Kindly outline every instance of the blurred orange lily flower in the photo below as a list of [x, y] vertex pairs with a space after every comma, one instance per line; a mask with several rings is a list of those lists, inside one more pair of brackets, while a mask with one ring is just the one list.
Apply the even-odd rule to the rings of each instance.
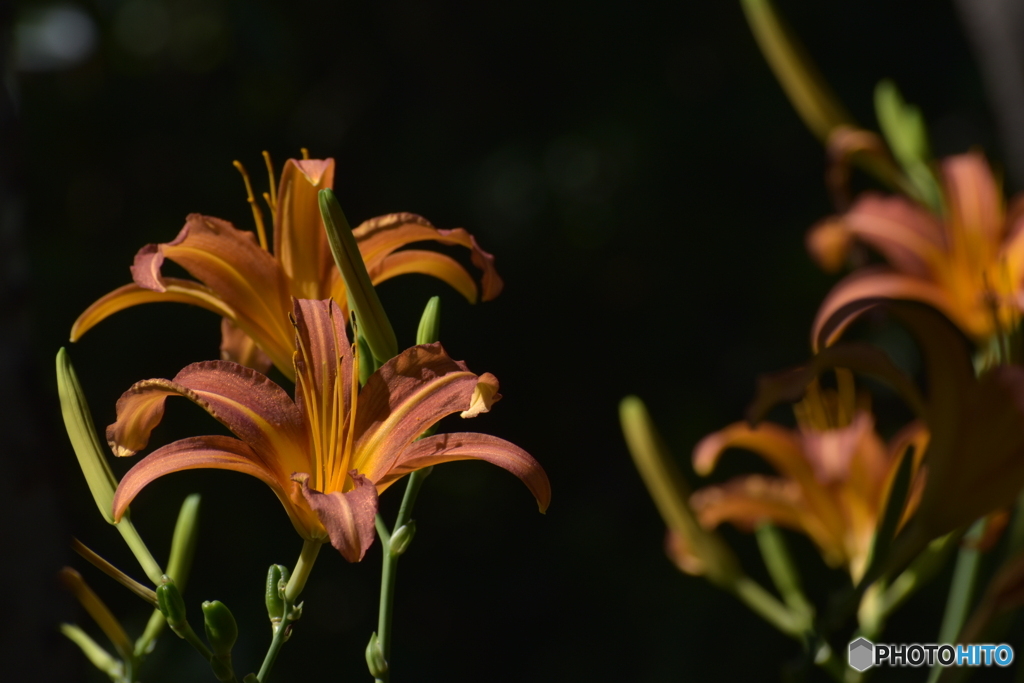
[[188, 398], [216, 418], [238, 437], [204, 436], [183, 439], [154, 450], [131, 469], [120, 482], [113, 500], [113, 514], [118, 520], [142, 488], [168, 473], [199, 468], [229, 469], [254, 476], [269, 485], [285, 507], [297, 532], [307, 541], [329, 541], [348, 561], [359, 561], [374, 539], [377, 495], [406, 474], [435, 464], [468, 459], [488, 461], [513, 473], [527, 485], [544, 512], [550, 500], [550, 486], [544, 470], [528, 453], [508, 441], [480, 433], [453, 433], [417, 438], [442, 418], [458, 411], [465, 419], [486, 411], [499, 399], [497, 379], [489, 373], [478, 376], [448, 357], [439, 343], [408, 348], [377, 370], [360, 390], [358, 383], [358, 360], [347, 337], [343, 310], [333, 301], [298, 300], [294, 306], [294, 350], [295, 400], [264, 375], [229, 361], [210, 361], [186, 366], [173, 380], [151, 379], [134, 384], [117, 403], [117, 421], [107, 428], [107, 439], [117, 456], [130, 456], [146, 446], [151, 432], [162, 419], [166, 397], [176, 395]]
[[[291, 360], [293, 331], [288, 319], [292, 299], [335, 299], [345, 314], [347, 307], [346, 287], [334, 264], [321, 219], [317, 192], [333, 185], [335, 160], [290, 159], [285, 164], [278, 189], [265, 196], [273, 212], [273, 254], [269, 250], [262, 217], [243, 171], [259, 235], [239, 230], [225, 220], [191, 213], [182, 229], [172, 242], [146, 245], [137, 253], [131, 271], [134, 282], [114, 290], [88, 307], [75, 322], [70, 335], [73, 342], [111, 314], [138, 304], [170, 300], [197, 305], [223, 316], [221, 357], [265, 372], [272, 364], [294, 380]], [[397, 213], [370, 219], [353, 230], [372, 282], [376, 284], [400, 274], [419, 273], [435, 276], [451, 285], [471, 302], [478, 300], [478, 286], [460, 263], [445, 254], [425, 250], [400, 248], [419, 242], [432, 241], [469, 248], [473, 263], [482, 270], [482, 300], [489, 300], [501, 292], [502, 282], [494, 269], [493, 256], [480, 248], [474, 237], [463, 229], [440, 230], [415, 213]], [[164, 277], [160, 269], [166, 257], [186, 269], [196, 280]]]
[[[860, 268], [836, 285], [819, 308], [811, 338], [818, 341], [827, 323], [831, 324], [824, 338], [826, 345], [835, 340], [852, 319], [858, 301], [881, 298], [919, 301], [938, 309], [974, 340], [981, 342], [1017, 326], [1024, 301], [1024, 203], [1016, 202], [1007, 213], [1000, 189], [981, 153], [972, 153], [946, 158], [941, 166], [947, 215], [941, 218], [903, 197], [884, 197], [874, 193], [865, 194], [845, 214], [822, 221], [809, 232], [807, 242], [811, 254], [828, 271], [840, 269], [853, 242], [858, 240], [878, 251], [890, 265]], [[852, 311], [849, 316], [836, 315], [843, 310]]]
[[[910, 445], [915, 445], [915, 459], [920, 460], [929, 436], [920, 420], [907, 425], [887, 446], [875, 432], [873, 416], [856, 399], [851, 373], [837, 369], [838, 390], [822, 389], [814, 379], [802, 401], [794, 407], [798, 428], [793, 430], [766, 422], [753, 427], [745, 422], [736, 423], [706, 437], [694, 448], [694, 468], [699, 474], [708, 475], [728, 448], [740, 448], [758, 453], [776, 469], [780, 476], [745, 475], [721, 485], [705, 487], [692, 494], [691, 503], [703, 527], [713, 528], [726, 521], [746, 530], [753, 530], [760, 523], [769, 522], [806, 533], [815, 543], [829, 566], [846, 566], [855, 583], [864, 573], [875, 530], [883, 513], [889, 490], [902, 456]], [[919, 481], [906, 512], [908, 517], [921, 493]]]

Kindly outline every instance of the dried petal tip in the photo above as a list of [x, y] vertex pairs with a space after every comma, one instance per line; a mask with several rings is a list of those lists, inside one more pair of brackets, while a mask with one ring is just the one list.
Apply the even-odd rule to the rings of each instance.
[[479, 377], [471, 398], [469, 408], [459, 414], [463, 418], [472, 418], [482, 413], [489, 412], [491, 406], [501, 398], [501, 394], [498, 393], [498, 380], [492, 373], [485, 373]]

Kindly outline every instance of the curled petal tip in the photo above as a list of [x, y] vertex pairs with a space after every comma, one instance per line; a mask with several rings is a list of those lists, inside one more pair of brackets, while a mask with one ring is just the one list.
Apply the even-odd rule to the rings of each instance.
[[465, 418], [472, 418], [482, 413], [489, 412], [491, 406], [501, 398], [501, 394], [498, 393], [498, 382], [496, 377], [490, 373], [483, 373], [479, 378], [470, 400], [470, 407], [465, 411], [461, 412], [460, 417]]

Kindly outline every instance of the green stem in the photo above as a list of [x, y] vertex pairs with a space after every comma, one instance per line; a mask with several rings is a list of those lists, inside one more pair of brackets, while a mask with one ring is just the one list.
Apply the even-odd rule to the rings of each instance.
[[811, 626], [807, 619], [794, 613], [759, 584], [748, 577], [741, 577], [732, 588], [734, 594], [752, 610], [766, 620], [778, 630], [785, 634], [801, 641]]
[[[265, 681], [276, 660], [278, 654], [287, 637], [288, 628], [292, 622], [286, 615], [274, 632], [271, 644], [267, 652], [263, 663], [257, 676], [258, 681], [262, 683]], [[290, 611], [291, 605], [286, 601], [286, 611]]]
[[132, 523], [129, 514], [128, 512], [116, 526], [121, 535], [147, 576], [154, 585], [160, 585], [164, 571], [155, 560]]
[[[977, 577], [981, 564], [982, 554], [977, 544], [985, 534], [987, 519], [983, 518], [976, 522], [964, 537], [965, 543], [960, 549], [957, 559], [940, 631], [937, 642], [942, 643], [954, 643], [968, 615], [972, 600]], [[936, 664], [929, 674], [928, 683], [935, 683], [944, 668]]]
[[[382, 543], [383, 557], [377, 642], [386, 663], [389, 659], [390, 652], [393, 609], [398, 560], [400, 555], [392, 552], [391, 536], [379, 515], [376, 522]], [[424, 480], [432, 469], [416, 470], [409, 475], [407, 485], [393, 530], [397, 531], [409, 523], [416, 498]], [[385, 683], [389, 680], [390, 672], [386, 670], [374, 680]], [[380, 533], [382, 528], [384, 533]]]
[[142, 635], [137, 640], [135, 644], [134, 655], [138, 658], [147, 655], [152, 650], [153, 644], [159, 636], [166, 624], [166, 620], [158, 608], [154, 610], [148, 621], [145, 629]]
[[305, 540], [298, 560], [285, 589], [285, 599], [290, 604], [294, 604], [304, 587], [323, 543], [316, 541]]

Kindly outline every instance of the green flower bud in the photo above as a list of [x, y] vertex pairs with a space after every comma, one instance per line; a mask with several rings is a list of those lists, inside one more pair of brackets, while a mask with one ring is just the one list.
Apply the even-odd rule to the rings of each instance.
[[283, 598], [282, 587], [286, 585], [290, 576], [290, 570], [284, 565], [274, 564], [269, 568], [267, 578], [265, 599], [269, 618], [274, 622], [279, 622], [284, 617], [285, 607], [285, 602]]
[[162, 584], [156, 588], [158, 607], [166, 619], [169, 627], [181, 638], [185, 638], [185, 634], [188, 627], [185, 604], [181, 595], [173, 581], [165, 575]]
[[369, 671], [374, 678], [381, 679], [385, 677], [388, 671], [388, 665], [379, 643], [377, 633], [373, 632], [365, 651], [365, 656]]
[[393, 556], [400, 556], [407, 550], [416, 532], [416, 525], [415, 520], [410, 520], [409, 522], [395, 530], [391, 537], [390, 544], [390, 551]]
[[433, 343], [439, 341], [439, 331], [440, 299], [438, 295], [430, 298], [423, 312], [418, 328], [416, 340], [417, 345]]
[[369, 276], [351, 228], [332, 189], [319, 190], [320, 209], [331, 250], [347, 289], [350, 309], [356, 312], [360, 335], [365, 336], [375, 358], [383, 363], [398, 354], [397, 339]]
[[238, 637], [238, 629], [236, 621], [229, 609], [221, 601], [207, 601], [202, 603], [202, 610], [204, 614], [204, 622], [207, 638], [214, 656], [222, 658], [230, 658], [230, 652]]
[[112, 503], [117, 482], [106, 459], [105, 452], [97, 435], [85, 396], [65, 349], [61, 348], [56, 357], [56, 366], [60, 403], [66, 429], [88, 485], [101, 514], [108, 523], [113, 524]]

